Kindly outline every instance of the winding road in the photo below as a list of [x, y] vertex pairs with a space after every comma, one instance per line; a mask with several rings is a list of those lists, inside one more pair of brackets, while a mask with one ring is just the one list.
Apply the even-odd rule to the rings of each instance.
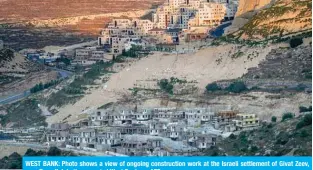
[[[30, 90], [27, 90], [21, 93], [12, 95], [0, 100], [0, 105], [8, 104], [9, 103], [22, 99], [31, 95], [31, 94]], [[73, 74], [72, 72], [60, 69], [53, 67], [48, 67], [51, 68], [53, 70], [58, 71], [58, 72], [61, 77], [59, 78], [65, 78]]]

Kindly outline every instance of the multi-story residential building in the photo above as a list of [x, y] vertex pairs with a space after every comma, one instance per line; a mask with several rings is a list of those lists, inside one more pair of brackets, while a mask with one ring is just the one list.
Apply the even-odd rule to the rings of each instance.
[[108, 126], [113, 124], [114, 120], [114, 116], [111, 111], [102, 109], [98, 109], [98, 110], [90, 114], [89, 118], [91, 122], [90, 125], [95, 126], [102, 126], [106, 125]]
[[141, 122], [151, 120], [153, 117], [153, 113], [150, 111], [146, 109], [141, 110], [143, 111], [138, 111], [134, 113], [133, 114], [133, 118], [138, 121]]
[[153, 120], [149, 122], [150, 135], [155, 136], [163, 136], [166, 134], [164, 134], [166, 131], [168, 122], [159, 120]]
[[114, 147], [119, 146], [120, 146], [122, 141], [122, 137], [121, 132], [114, 128], [101, 128], [103, 129], [99, 129], [98, 132], [96, 139], [97, 145], [96, 143], [96, 148], [99, 150], [108, 150]]
[[205, 109], [201, 108], [197, 109], [191, 109], [186, 111], [185, 114], [186, 120], [188, 125], [193, 126], [200, 125], [211, 120], [213, 120], [214, 114], [214, 112], [210, 112]]
[[226, 11], [225, 20], [230, 20], [234, 19], [235, 16], [238, 8], [238, 1], [233, 1], [230, 3], [224, 3], [224, 4], [226, 7]]
[[99, 61], [105, 61], [105, 62], [110, 60], [108, 55], [103, 51], [100, 51], [96, 49], [89, 48], [85, 48], [83, 49], [76, 49], [75, 54], [75, 56], [74, 63], [81, 64], [85, 65], [92, 64]]
[[77, 49], [76, 51], [75, 60], [80, 61], [87, 60], [91, 57], [92, 51], [91, 49]]
[[97, 143], [96, 139], [97, 137], [97, 129], [93, 128], [85, 128], [87, 129], [82, 129], [79, 134], [80, 134], [81, 145], [79, 146], [84, 147], [91, 148], [95, 148]]
[[235, 124], [237, 130], [240, 130], [252, 128], [259, 126], [259, 117], [258, 119], [257, 115], [253, 114], [237, 114], [236, 118], [233, 121]]
[[226, 7], [226, 11], [225, 20], [232, 20], [234, 17], [237, 11], [238, 5], [238, 0], [210, 0], [207, 2], [213, 2], [222, 4]]
[[153, 24], [151, 21], [147, 20], [142, 20], [134, 19], [134, 20], [126, 18], [116, 18], [118, 19], [113, 19], [111, 23], [108, 24], [107, 28], [106, 28], [101, 32], [101, 36], [98, 39], [98, 45], [102, 46], [105, 45], [111, 47], [111, 52], [113, 55], [117, 55], [121, 54], [125, 47], [125, 43], [127, 43], [147, 35], [149, 30], [153, 28]]
[[62, 144], [68, 141], [70, 132], [70, 128], [69, 124], [57, 123], [56, 124], [52, 124], [47, 134], [46, 135], [46, 139], [48, 143], [58, 143]]
[[147, 36], [149, 32], [148, 31], [154, 28], [154, 25], [152, 21], [148, 20], [145, 20], [135, 19], [133, 21], [134, 24], [133, 24], [136, 29], [134, 30], [137, 31], [140, 36]]
[[137, 134], [148, 135], [150, 134], [150, 130], [148, 125], [142, 124], [134, 124], [136, 123], [129, 125], [118, 126], [116, 127], [121, 133], [121, 134], [125, 135], [126, 134]]
[[91, 58], [90, 56], [89, 60], [94, 61], [107, 61], [107, 59], [105, 57], [105, 52], [103, 51], [92, 51], [91, 54]]
[[189, 28], [193, 27], [210, 26], [215, 26], [221, 23], [221, 22], [224, 18], [226, 14], [226, 9], [225, 5], [217, 3], [201, 3], [197, 13], [195, 17], [192, 19], [190, 19], [188, 24]]

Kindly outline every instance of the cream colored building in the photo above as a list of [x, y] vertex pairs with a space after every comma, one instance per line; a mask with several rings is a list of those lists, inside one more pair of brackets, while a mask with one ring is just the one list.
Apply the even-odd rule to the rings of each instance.
[[202, 3], [196, 15], [193, 19], [189, 20], [188, 26], [190, 27], [207, 26], [215, 26], [221, 23], [221, 22], [224, 18], [226, 13], [226, 8], [223, 4], [215, 3]]
[[238, 131], [239, 130], [245, 129], [247, 128], [251, 128], [259, 126], [259, 117], [258, 119], [257, 115], [253, 114], [237, 114], [235, 119], [233, 121]]

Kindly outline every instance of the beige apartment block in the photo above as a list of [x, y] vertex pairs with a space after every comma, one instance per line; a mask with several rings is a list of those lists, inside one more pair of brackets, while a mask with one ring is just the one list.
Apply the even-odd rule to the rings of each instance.
[[223, 4], [215, 3], [203, 3], [199, 9], [199, 10], [194, 18], [189, 21], [189, 27], [204, 26], [215, 26], [221, 23], [221, 22], [224, 18], [226, 13], [226, 8]]

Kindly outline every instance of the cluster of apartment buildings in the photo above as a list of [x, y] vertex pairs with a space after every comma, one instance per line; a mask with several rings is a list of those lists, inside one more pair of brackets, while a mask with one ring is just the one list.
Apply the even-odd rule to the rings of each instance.
[[254, 128], [259, 126], [259, 118], [254, 114], [241, 114], [237, 111], [229, 109], [219, 111], [209, 108], [198, 108], [188, 109], [166, 108], [140, 109], [133, 109], [126, 108], [114, 109], [98, 109], [91, 112], [87, 118], [74, 125], [69, 125], [65, 123], [58, 123], [52, 125], [46, 135], [47, 142], [51, 145], [65, 146], [72, 148], [81, 149], [104, 152], [106, 151], [113, 152], [118, 154], [144, 156], [165, 156], [188, 155], [197, 155], [202, 150], [215, 145], [221, 135], [241, 130]]
[[[111, 48], [111, 53], [114, 55], [120, 55], [124, 49], [125, 51], [125, 46], [129, 46], [129, 44], [137, 45], [138, 40], [141, 40], [140, 45], [153, 48], [155, 44], [177, 44], [180, 42], [189, 40], [191, 39], [185, 37], [193, 37], [196, 39], [202, 39], [206, 37], [209, 29], [211, 29], [219, 25], [222, 21], [226, 20], [233, 19], [237, 10], [238, 0], [167, 0], [164, 4], [157, 8], [155, 12], [152, 15], [152, 20], [144, 19], [118, 18], [113, 19], [111, 23], [109, 23], [98, 38], [98, 45], [103, 46], [107, 46]], [[190, 36], [190, 34], [202, 35], [200, 36]]]
[[75, 50], [75, 59], [73, 60], [73, 64], [88, 65], [90, 65], [100, 61], [102, 61], [106, 62], [111, 60], [112, 59], [111, 55], [109, 55], [106, 51], [97, 49], [96, 47], [89, 47], [85, 48], [80, 48]]

